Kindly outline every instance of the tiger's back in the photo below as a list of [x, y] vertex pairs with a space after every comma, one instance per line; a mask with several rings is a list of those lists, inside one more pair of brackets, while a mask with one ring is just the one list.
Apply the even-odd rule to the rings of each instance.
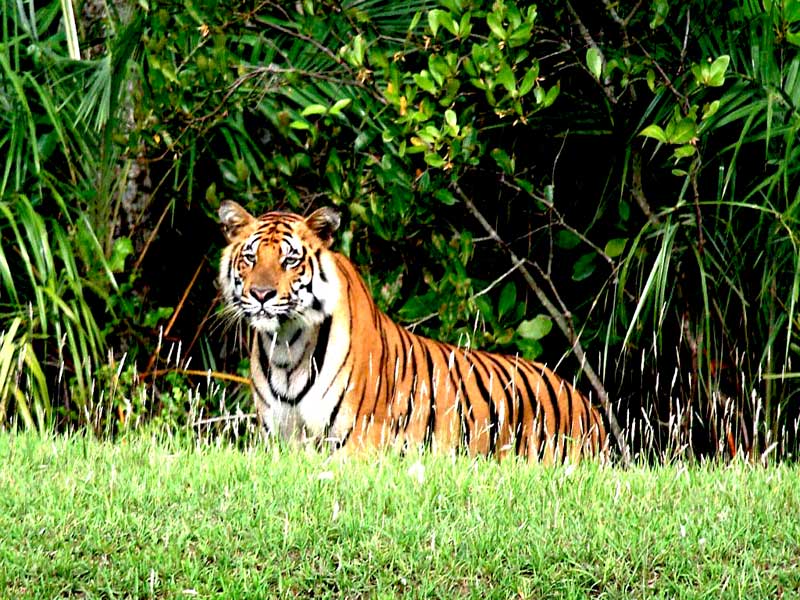
[[255, 333], [250, 363], [254, 398], [260, 422], [283, 437], [310, 437], [350, 449], [391, 446], [408, 447], [429, 446], [441, 452], [463, 447], [472, 454], [517, 454], [548, 462], [597, 453], [605, 449], [606, 435], [602, 417], [586, 397], [544, 365], [512, 357], [461, 348], [418, 336], [395, 324], [377, 308], [357, 270], [347, 258], [328, 249], [339, 220], [329, 209], [321, 209], [306, 219], [284, 213], [270, 213], [256, 219], [235, 203], [224, 203], [219, 212], [229, 240], [220, 265], [220, 282], [229, 312], [248, 321]]

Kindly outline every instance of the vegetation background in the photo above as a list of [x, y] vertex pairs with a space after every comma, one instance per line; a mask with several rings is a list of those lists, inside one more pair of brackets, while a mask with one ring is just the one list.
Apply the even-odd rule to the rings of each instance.
[[429, 336], [547, 361], [605, 405], [620, 429], [616, 442], [646, 455], [794, 457], [800, 416], [799, 214], [800, 3], [791, 0], [542, 2], [463, 0], [240, 2], [149, 0], [29, 2], [2, 0], [0, 66], [0, 422], [45, 430], [87, 428], [106, 435], [146, 421], [235, 432], [250, 409], [245, 388], [223, 378], [246, 375], [247, 333], [220, 327], [214, 278], [221, 239], [214, 214], [221, 199], [231, 198], [258, 212], [276, 208], [304, 212], [320, 205], [337, 205], [345, 218], [337, 248], [358, 263], [379, 305], [397, 320]]

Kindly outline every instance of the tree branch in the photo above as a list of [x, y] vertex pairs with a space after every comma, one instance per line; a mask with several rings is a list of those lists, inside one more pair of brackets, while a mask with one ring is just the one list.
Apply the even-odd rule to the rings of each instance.
[[641, 164], [641, 156], [638, 151], [634, 151], [634, 155], [632, 177], [631, 192], [640, 209], [652, 225], [658, 227], [661, 222], [651, 209], [643, 190]]
[[[571, 2], [567, 1], [566, 5], [569, 12], [572, 16], [581, 33], [587, 45], [595, 50], [600, 57], [602, 65], [606, 65], [606, 60], [603, 51], [594, 40], [591, 34], [582, 21], [576, 10], [572, 6]], [[617, 104], [617, 100], [610, 85], [606, 82], [600, 81], [601, 86], [606, 96], [612, 104]]]

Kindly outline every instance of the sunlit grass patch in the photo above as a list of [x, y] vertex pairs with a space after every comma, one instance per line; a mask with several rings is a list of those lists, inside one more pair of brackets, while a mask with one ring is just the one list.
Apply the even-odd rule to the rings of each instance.
[[0, 588], [7, 597], [103, 596], [176, 597], [340, 597], [344, 596], [479, 597], [776, 597], [800, 588], [800, 490], [797, 467], [786, 465], [765, 469], [744, 464], [609, 468], [587, 461], [576, 467], [547, 468], [515, 461], [472, 460], [465, 457], [375, 455], [345, 461], [302, 450], [278, 450], [254, 444], [240, 450], [225, 445], [200, 445], [164, 436], [133, 436], [115, 445], [84, 438], [42, 438], [30, 433], [0, 435]]

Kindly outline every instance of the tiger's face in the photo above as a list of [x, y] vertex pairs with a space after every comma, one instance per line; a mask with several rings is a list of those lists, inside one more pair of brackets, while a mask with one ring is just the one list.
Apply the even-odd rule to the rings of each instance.
[[291, 213], [271, 212], [255, 218], [236, 202], [226, 201], [220, 205], [219, 215], [228, 244], [223, 251], [220, 263], [219, 281], [227, 311], [235, 318], [245, 320], [256, 330], [275, 333], [288, 323], [303, 325], [319, 325], [329, 312], [325, 304], [330, 304], [330, 283], [321, 263], [322, 256], [330, 246], [340, 221], [338, 213], [330, 208], [319, 209], [306, 218]]

